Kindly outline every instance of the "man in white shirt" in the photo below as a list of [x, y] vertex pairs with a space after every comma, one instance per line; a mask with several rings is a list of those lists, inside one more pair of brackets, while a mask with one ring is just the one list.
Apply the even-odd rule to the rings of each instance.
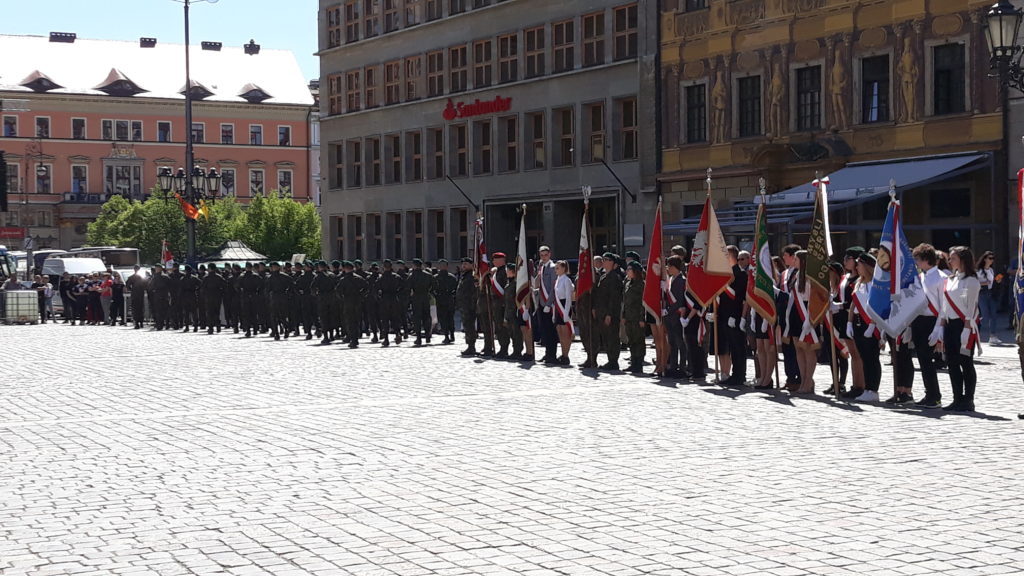
[[928, 301], [928, 307], [911, 323], [911, 332], [919, 367], [925, 390], [925, 397], [914, 405], [921, 408], [941, 408], [941, 393], [934, 364], [934, 347], [929, 342], [929, 337], [933, 332], [942, 307], [943, 291], [947, 275], [937, 268], [937, 254], [935, 248], [929, 244], [923, 243], [914, 248], [913, 255], [916, 265], [921, 271], [919, 278]]

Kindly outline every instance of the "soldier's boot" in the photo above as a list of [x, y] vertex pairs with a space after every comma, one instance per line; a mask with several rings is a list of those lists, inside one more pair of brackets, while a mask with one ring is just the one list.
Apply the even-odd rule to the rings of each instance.
[[311, 333], [307, 333], [305, 339], [308, 341], [312, 339], [313, 338], [313, 334]]
[[476, 355], [476, 351], [475, 346], [474, 344], [469, 344], [466, 349], [461, 352], [461, 356], [472, 356]]
[[414, 342], [414, 346], [418, 346], [417, 347], [422, 345], [422, 341], [418, 334], [417, 337]]
[[207, 329], [207, 334], [210, 335], [214, 334], [214, 329], [212, 326]]
[[372, 335], [371, 343], [378, 343], [379, 340], [376, 332], [375, 331]]
[[349, 348], [352, 349], [358, 348], [358, 340], [356, 339], [352, 339], [352, 340], [348, 345]]
[[248, 328], [247, 328], [244, 334], [244, 337], [247, 338], [251, 338], [252, 334], [250, 329]]
[[381, 343], [381, 346], [385, 348], [390, 346], [390, 343], [387, 334], [385, 334]]
[[321, 341], [321, 345], [329, 345], [331, 344], [331, 340], [327, 337], [325, 335]]
[[185, 327], [183, 331], [181, 332], [185, 333], [188, 333], [190, 330], [188, 325], [185, 325]]
[[239, 326], [235, 325], [233, 328], [233, 330], [234, 334], [238, 334], [240, 331]]
[[280, 340], [280, 336], [276, 329], [271, 332], [271, 335], [275, 341], [279, 341]]
[[498, 352], [498, 353], [494, 355], [495, 360], [496, 359], [507, 359], [509, 356], [506, 347], [501, 347]]

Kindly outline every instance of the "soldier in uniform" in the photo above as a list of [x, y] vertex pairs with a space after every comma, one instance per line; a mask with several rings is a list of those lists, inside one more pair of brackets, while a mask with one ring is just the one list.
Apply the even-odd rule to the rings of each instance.
[[464, 257], [461, 262], [461, 268], [456, 293], [456, 297], [461, 317], [465, 340], [467, 347], [460, 355], [465, 356], [472, 356], [476, 355], [475, 343], [478, 335], [477, 322], [477, 300], [479, 291], [475, 275], [475, 267], [472, 258]]
[[413, 320], [413, 329], [415, 333], [414, 346], [420, 346], [424, 337], [430, 343], [432, 322], [430, 312], [430, 296], [433, 289], [434, 280], [432, 276], [423, 269], [423, 262], [418, 257], [412, 260], [413, 269], [409, 275], [407, 283], [411, 297]]
[[242, 328], [245, 332], [245, 337], [249, 338], [254, 333], [258, 333], [259, 328], [257, 311], [260, 306], [261, 296], [264, 281], [262, 277], [253, 272], [253, 264], [248, 262], [245, 265], [245, 270], [238, 282], [239, 290], [240, 308]]
[[376, 288], [376, 284], [380, 278], [380, 265], [376, 262], [372, 262], [369, 268], [369, 272], [365, 275], [368, 285], [368, 293], [364, 305], [367, 327], [370, 335], [372, 336], [371, 343], [378, 343], [380, 331], [380, 311], [379, 296]]
[[400, 259], [395, 262], [395, 271], [401, 280], [402, 285], [398, 295], [399, 305], [399, 315], [401, 334], [404, 338], [409, 338], [409, 326], [410, 292], [408, 285], [409, 272], [404, 261]]
[[226, 284], [223, 297], [225, 318], [227, 327], [232, 329], [235, 334], [239, 333], [239, 306], [238, 285], [239, 277], [241, 270], [239, 264], [235, 264], [231, 266], [225, 266], [224, 273], [224, 277]]
[[344, 339], [346, 330], [344, 314], [344, 305], [340, 289], [336, 286], [341, 279], [344, 273], [342, 269], [342, 261], [334, 260], [332, 266], [336, 287], [334, 293], [335, 300], [333, 308], [334, 315], [332, 324], [334, 329], [331, 337], [332, 341], [336, 339]]
[[516, 301], [516, 264], [509, 263], [505, 265], [506, 279], [506, 288], [504, 296], [503, 321], [503, 326], [510, 336], [512, 352], [508, 357], [511, 360], [519, 360], [523, 358], [522, 354], [524, 343], [523, 331], [519, 328], [521, 316]]
[[270, 332], [275, 341], [280, 341], [282, 332], [286, 340], [289, 336], [287, 315], [289, 303], [289, 297], [293, 289], [293, 281], [291, 277], [281, 272], [281, 266], [279, 262], [270, 262], [270, 274], [265, 282], [265, 291], [269, 297], [270, 304], [267, 316], [269, 318]]
[[[492, 255], [492, 268], [485, 273], [480, 282], [480, 300], [478, 307], [483, 326], [485, 345], [481, 355], [485, 357], [492, 356], [496, 358], [503, 359], [508, 357], [509, 334], [504, 325], [503, 318], [504, 298], [507, 282], [506, 276], [503, 272], [506, 264], [506, 257], [504, 253], [497, 252]], [[495, 353], [494, 342], [495, 338], [498, 342], [499, 352]]]
[[336, 290], [340, 292], [344, 308], [344, 315], [349, 348], [357, 348], [361, 332], [363, 305], [368, 289], [368, 285], [365, 278], [355, 273], [353, 263], [347, 260], [342, 262], [343, 274], [337, 285]]
[[[596, 359], [598, 348], [593, 312], [593, 298], [594, 292], [593, 288], [580, 296], [577, 303], [577, 316], [580, 332], [580, 338], [587, 356], [586, 360], [578, 366], [582, 368], [597, 368]], [[597, 254], [593, 259], [592, 267], [595, 284], [599, 276], [597, 272], [603, 268], [603, 258]], [[579, 286], [579, 276], [575, 284]]]
[[389, 334], [394, 334], [396, 344], [401, 343], [401, 327], [399, 294], [403, 287], [403, 281], [393, 269], [393, 262], [386, 258], [383, 262], [383, 270], [374, 287], [379, 308], [380, 324], [380, 332], [383, 347], [389, 347]]
[[313, 264], [311, 260], [306, 260], [302, 266], [302, 273], [295, 278], [295, 295], [293, 299], [298, 303], [298, 319], [306, 336], [305, 340], [311, 340], [313, 337], [313, 327], [316, 310], [316, 303], [315, 298], [312, 293], [312, 284], [314, 279]]
[[[204, 293], [201, 288], [199, 296], [199, 307], [198, 314], [200, 326], [203, 329], [207, 329], [210, 324], [209, 323], [207, 317], [206, 298]], [[207, 274], [206, 266], [202, 264], [198, 266], [197, 273], [198, 280], [199, 279], [201, 283]]]
[[642, 373], [646, 346], [645, 330], [648, 319], [643, 300], [643, 295], [645, 286], [644, 271], [642, 266], [638, 260], [632, 260], [627, 266], [627, 280], [624, 287], [622, 309], [627, 343], [630, 356], [629, 372], [636, 374]]
[[215, 265], [209, 264], [207, 267], [207, 274], [201, 281], [201, 292], [207, 319], [207, 334], [213, 334], [215, 329], [218, 334], [221, 330], [220, 312], [223, 296], [227, 286], [227, 283], [221, 275]]
[[615, 371], [619, 370], [618, 359], [621, 349], [619, 338], [619, 326], [621, 319], [623, 288], [623, 281], [618, 269], [618, 256], [609, 252], [603, 255], [604, 274], [599, 279], [594, 289], [593, 306], [594, 310], [593, 314], [600, 342], [600, 346], [607, 354], [608, 362], [600, 368]]
[[140, 268], [137, 264], [134, 268], [134, 274], [127, 279], [126, 286], [130, 294], [132, 314], [134, 329], [142, 329], [145, 318], [145, 297], [147, 289], [148, 281], [140, 272]]
[[199, 324], [198, 317], [199, 294], [201, 281], [194, 274], [191, 266], [187, 265], [184, 267], [185, 273], [181, 279], [179, 284], [180, 292], [179, 296], [182, 310], [182, 325], [184, 328], [183, 332], [188, 333], [190, 323], [193, 328], [193, 332], [197, 332]]
[[164, 269], [162, 265], [158, 264], [153, 267], [153, 275], [150, 280], [149, 285], [152, 292], [152, 301], [151, 306], [154, 319], [154, 327], [158, 332], [170, 326], [168, 317], [169, 311], [170, 287], [168, 278], [164, 273]]
[[180, 264], [175, 262], [171, 266], [170, 272], [166, 274], [169, 281], [169, 293], [170, 299], [168, 312], [169, 316], [170, 328], [177, 330], [181, 328], [183, 316], [183, 308], [181, 300], [180, 286], [180, 282], [183, 277], [180, 268]]
[[258, 262], [255, 266], [255, 275], [259, 276], [264, 282], [261, 289], [256, 307], [254, 309], [256, 327], [254, 327], [254, 333], [268, 333], [270, 323], [267, 317], [269, 306], [269, 295], [266, 290], [265, 282], [269, 275], [269, 270], [266, 262]]
[[455, 311], [456, 297], [459, 281], [454, 275], [449, 272], [449, 263], [445, 258], [438, 261], [438, 270], [435, 276], [434, 295], [439, 325], [445, 337], [442, 344], [449, 344], [454, 343], [455, 339], [454, 317]]

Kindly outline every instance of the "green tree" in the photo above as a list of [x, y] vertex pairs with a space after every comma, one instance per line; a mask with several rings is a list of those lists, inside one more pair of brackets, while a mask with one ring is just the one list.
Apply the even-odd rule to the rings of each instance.
[[241, 234], [242, 239], [253, 249], [275, 260], [289, 259], [293, 253], [303, 253], [312, 258], [319, 258], [321, 253], [320, 216], [314, 204], [297, 202], [287, 195], [281, 197], [275, 190], [267, 195], [254, 196], [245, 212], [246, 224]]

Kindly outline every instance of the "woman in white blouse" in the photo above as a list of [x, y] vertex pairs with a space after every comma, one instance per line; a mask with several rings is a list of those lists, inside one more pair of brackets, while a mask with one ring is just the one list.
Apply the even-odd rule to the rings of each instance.
[[945, 351], [954, 398], [953, 403], [943, 408], [947, 411], [974, 412], [974, 397], [977, 380], [973, 359], [974, 352], [978, 337], [978, 302], [981, 289], [972, 252], [968, 247], [958, 246], [950, 249], [949, 262], [952, 273], [944, 286], [940, 324], [936, 328], [931, 339], [937, 341], [936, 350]]
[[993, 266], [995, 256], [992, 251], [985, 251], [975, 264], [977, 278], [980, 284], [980, 289], [978, 305], [981, 316], [979, 331], [979, 338], [981, 337], [980, 330], [984, 327], [988, 328], [989, 337], [988, 344], [997, 345], [1002, 343], [995, 333], [996, 325], [996, 307], [993, 292], [995, 285], [995, 276]]
[[573, 337], [573, 326], [571, 320], [571, 313], [575, 287], [568, 275], [569, 269], [568, 263], [563, 260], [556, 263], [556, 278], [554, 291], [555, 299], [555, 306], [552, 312], [561, 347], [561, 355], [557, 361], [562, 365], [569, 365], [570, 361], [568, 356]]

